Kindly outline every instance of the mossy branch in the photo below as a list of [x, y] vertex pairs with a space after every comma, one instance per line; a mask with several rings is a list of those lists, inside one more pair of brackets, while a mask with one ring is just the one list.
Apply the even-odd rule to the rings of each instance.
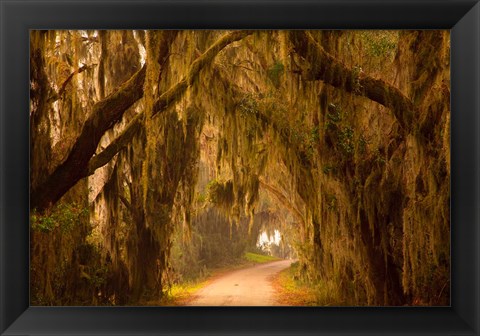
[[[91, 174], [95, 169], [104, 165], [126, 144], [126, 141], [135, 131], [127, 128], [122, 134], [124, 138], [114, 140], [113, 145], [107, 147], [108, 151], [97, 155], [94, 162], [90, 162], [101, 139], [107, 130], [112, 128], [122, 117], [124, 112], [143, 96], [143, 85], [145, 80], [146, 64], [115, 92], [94, 105], [92, 113], [83, 126], [82, 130], [66, 160], [56, 168], [43, 184], [31, 191], [31, 208], [41, 212], [54, 204], [72, 187], [81, 179]], [[154, 109], [152, 116], [164, 110], [172, 104], [179, 100], [193, 80], [200, 72], [202, 68], [211, 63], [215, 56], [226, 46], [251, 34], [253, 31], [235, 31], [225, 35], [215, 42], [207, 51], [194, 61], [189, 70], [187, 76], [161, 95], [154, 104]], [[130, 123], [129, 127], [136, 127], [136, 121]], [[140, 119], [144, 112], [134, 117]]]
[[[230, 43], [237, 41], [251, 34], [253, 32], [245, 31], [235, 31], [224, 36], [212, 45], [207, 51], [194, 61], [189, 70], [187, 76], [163, 93], [159, 97], [154, 104], [154, 108], [152, 113], [152, 117], [158, 113], [166, 110], [180, 99], [183, 95], [193, 79], [199, 75], [201, 69], [212, 62], [215, 56]], [[123, 132], [115, 139], [111, 143], [107, 148], [90, 160], [88, 175], [93, 174], [95, 170], [106, 164], [123, 148], [128, 145], [133, 137], [139, 130], [142, 126], [142, 122], [144, 115], [143, 112], [136, 115], [132, 121], [127, 126]]]
[[87, 176], [94, 174], [95, 170], [101, 167], [110, 162], [113, 157], [130, 143], [135, 135], [143, 126], [142, 119], [140, 115], [136, 115], [123, 131], [101, 152], [91, 158], [88, 164], [88, 171]]
[[328, 53], [321, 46], [310, 33], [303, 31], [294, 31], [289, 34], [295, 47], [296, 53], [306, 60], [310, 65], [308, 69], [302, 69], [303, 77], [307, 80], [320, 80], [334, 87], [341, 89], [358, 96], [363, 96], [384, 106], [391, 110], [403, 129], [409, 132], [412, 127], [415, 108], [411, 100], [407, 97], [397, 88], [382, 80], [373, 78], [364, 74], [360, 69], [349, 69]]
[[145, 78], [146, 66], [145, 66], [135, 74], [116, 91], [94, 105], [92, 112], [83, 125], [82, 130], [71, 150], [66, 160], [55, 169], [42, 185], [32, 191], [31, 196], [31, 208], [42, 211], [54, 204], [72, 187], [82, 178], [88, 175], [88, 164], [105, 132], [113, 127], [122, 117], [124, 112], [143, 96], [143, 83]]
[[58, 92], [54, 92], [54, 94], [49, 98], [48, 103], [52, 103], [56, 101], [61, 98], [61, 96], [65, 93], [68, 83], [72, 80], [74, 76], [83, 72], [96, 66], [98, 64], [87, 65], [85, 64], [80, 67], [71, 73], [63, 83], [60, 88]]
[[225, 35], [218, 40], [193, 62], [188, 71], [187, 75], [180, 81], [161, 95], [154, 104], [154, 109], [152, 113], [152, 116], [166, 109], [171, 104], [179, 100], [179, 99], [204, 67], [212, 62], [214, 58], [220, 51], [233, 42], [238, 41], [253, 33], [253, 31], [235, 31]]
[[259, 179], [261, 187], [262, 187], [273, 195], [274, 195], [277, 200], [287, 209], [291, 212], [302, 225], [305, 226], [305, 219], [301, 212], [299, 211], [295, 205], [291, 203], [288, 199], [281, 191], [269, 184], [264, 181], [263, 179]]
[[120, 194], [121, 195], [118, 195], [119, 198], [126, 208], [130, 211], [132, 211], [132, 207], [130, 202], [127, 199], [127, 198]]

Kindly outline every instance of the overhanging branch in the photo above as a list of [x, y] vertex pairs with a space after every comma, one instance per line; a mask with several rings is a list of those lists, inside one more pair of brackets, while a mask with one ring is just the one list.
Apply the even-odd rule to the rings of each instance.
[[124, 148], [130, 143], [137, 132], [143, 127], [142, 119], [137, 114], [127, 126], [124, 131], [117, 136], [102, 152], [96, 155], [91, 158], [88, 164], [88, 171], [85, 177], [94, 174], [95, 170], [103, 166], [109, 162], [118, 152]]
[[278, 201], [289, 210], [296, 219], [304, 226], [305, 226], [305, 221], [304, 217], [300, 211], [296, 208], [281, 191], [267, 183], [261, 179], [259, 180], [260, 184], [263, 188], [269, 192], [276, 197]]
[[390, 109], [403, 129], [410, 131], [412, 127], [415, 108], [411, 100], [407, 97], [397, 88], [382, 80], [373, 78], [364, 74], [358, 70], [348, 68], [326, 52], [310, 33], [303, 31], [291, 31], [290, 36], [295, 48], [296, 53], [306, 60], [310, 65], [309, 69], [303, 69], [303, 76], [308, 80], [320, 80], [334, 87], [341, 89], [358, 96], [363, 96], [384, 106]]
[[58, 100], [64, 93], [68, 84], [76, 74], [79, 74], [87, 70], [92, 68], [98, 64], [87, 65], [84, 64], [79, 68], [70, 74], [61, 86], [58, 92], [53, 94], [51, 98], [50, 96], [48, 103], [52, 103]]
[[[237, 31], [225, 35], [212, 45], [207, 51], [194, 61], [190, 67], [186, 77], [181, 80], [162, 94], [154, 104], [154, 109], [152, 113], [152, 117], [158, 113], [163, 112], [179, 100], [183, 95], [188, 87], [199, 74], [201, 69], [212, 62], [215, 56], [224, 48], [228, 45], [245, 37], [253, 33], [249, 31]], [[115, 139], [100, 153], [92, 158], [89, 163], [88, 175], [93, 174], [95, 170], [101, 167], [110, 161], [122, 148], [126, 147], [136, 133], [142, 126], [142, 121], [144, 117], [143, 112], [136, 115], [130, 123], [126, 127], [124, 131]]]
[[253, 31], [236, 31], [225, 35], [218, 40], [193, 62], [188, 71], [187, 76], [161, 95], [154, 104], [154, 109], [152, 113], [152, 116], [161, 111], [163, 111], [171, 104], [179, 100], [179, 99], [196, 78], [200, 72], [206, 65], [211, 63], [217, 54], [228, 45], [236, 41], [240, 40], [253, 33]]
[[92, 112], [83, 125], [82, 130], [65, 161], [57, 167], [44, 183], [32, 191], [31, 196], [31, 207], [41, 211], [56, 203], [62, 196], [82, 178], [86, 176], [86, 172], [88, 168], [88, 162], [95, 152], [99, 142], [106, 131], [114, 126], [122, 117], [124, 112], [143, 96], [143, 83], [145, 78], [146, 66], [135, 74], [116, 91], [101, 101], [95, 104]]
[[[56, 168], [43, 184], [33, 190], [31, 194], [31, 208], [35, 208], [39, 211], [43, 211], [55, 203], [72, 187], [81, 179], [91, 174], [96, 169], [107, 163], [125, 144], [132, 137], [139, 122], [143, 116], [143, 112], [137, 115], [122, 134], [122, 138], [114, 140], [112, 144], [107, 147], [108, 151], [98, 154], [92, 162], [91, 161], [100, 140], [108, 129], [112, 128], [122, 117], [124, 112], [143, 96], [143, 87], [146, 70], [146, 65], [115, 92], [94, 105], [92, 113], [83, 126], [82, 130], [66, 160]], [[161, 95], [154, 104], [154, 109], [152, 116], [164, 110], [180, 99], [182, 95], [204, 67], [212, 62], [215, 56], [226, 46], [251, 34], [253, 31], [234, 31], [223, 36], [218, 40], [192, 64], [186, 77]]]

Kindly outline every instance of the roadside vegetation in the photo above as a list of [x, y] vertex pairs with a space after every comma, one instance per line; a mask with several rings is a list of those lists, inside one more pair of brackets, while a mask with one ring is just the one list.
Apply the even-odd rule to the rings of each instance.
[[363, 31], [357, 30], [236, 30], [30, 30], [30, 38], [30, 248], [30, 304], [34, 306], [139, 306], [186, 299], [208, 279], [222, 272], [273, 259], [246, 251], [300, 261], [275, 281], [285, 295], [285, 304], [332, 306], [449, 306], [450, 298], [450, 34], [448, 30]]
[[[288, 268], [275, 275], [272, 281], [273, 286], [276, 291], [276, 298], [278, 305], [285, 306], [318, 306], [321, 299], [316, 292], [314, 287], [312, 287], [310, 283], [300, 277], [300, 266], [298, 262], [295, 262]], [[327, 297], [323, 295], [323, 305], [327, 306], [331, 305], [332, 301], [329, 301]]]
[[244, 256], [244, 259], [249, 262], [256, 263], [264, 263], [281, 260], [279, 258], [272, 256], [255, 253], [250, 252], [246, 252]]
[[242, 258], [236, 260], [236, 262], [231, 265], [209, 269], [205, 269], [201, 276], [182, 283], [175, 283], [171, 285], [169, 290], [164, 297], [161, 302], [162, 305], [173, 305], [171, 306], [185, 305], [192, 297], [194, 293], [208, 285], [211, 281], [220, 277], [232, 271], [253, 266], [251, 265], [260, 264], [281, 260], [280, 258], [252, 252], [246, 252]]

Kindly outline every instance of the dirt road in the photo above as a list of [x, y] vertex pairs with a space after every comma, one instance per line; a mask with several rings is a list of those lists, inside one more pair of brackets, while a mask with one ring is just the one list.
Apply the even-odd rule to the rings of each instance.
[[289, 267], [293, 260], [282, 260], [258, 265], [229, 273], [215, 280], [194, 294], [194, 298], [186, 305], [195, 306], [268, 306], [275, 305], [274, 290], [271, 285], [270, 278], [275, 274]]

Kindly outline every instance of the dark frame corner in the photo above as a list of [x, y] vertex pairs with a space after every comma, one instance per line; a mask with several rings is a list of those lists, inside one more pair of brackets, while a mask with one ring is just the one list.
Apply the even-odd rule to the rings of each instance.
[[[132, 0], [67, 1], [51, 0], [0, 0], [0, 310], [0, 335], [75, 334], [79, 335], [128, 334], [273, 334], [359, 335], [363, 334], [394, 335], [480, 335], [480, 197], [480, 3], [476, 0], [384, 0], [259, 0], [255, 2], [236, 0], [188, 0], [184, 1], [146, 0], [139, 2]], [[332, 29], [336, 28], [451, 29], [452, 49], [452, 90], [451, 145], [452, 179], [451, 198], [452, 238], [452, 306], [443, 308], [224, 308], [145, 307], [141, 308], [29, 308], [28, 287], [29, 240], [28, 225], [29, 194], [28, 189], [29, 164], [28, 149], [29, 112], [28, 93], [29, 71], [28, 30], [43, 28], [112, 28], [237, 28], [291, 29], [296, 28]]]

